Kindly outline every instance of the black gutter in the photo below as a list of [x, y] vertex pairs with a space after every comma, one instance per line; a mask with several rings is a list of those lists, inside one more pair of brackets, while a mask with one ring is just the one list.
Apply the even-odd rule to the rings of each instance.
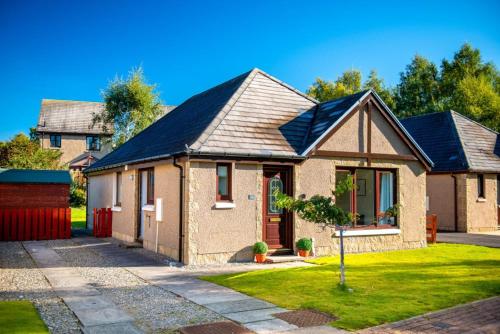
[[183, 261], [183, 242], [184, 236], [183, 225], [184, 191], [184, 187], [185, 175], [183, 166], [178, 164], [175, 157], [173, 157], [173, 166], [179, 169], [180, 174], [179, 183], [179, 193], [180, 191], [179, 199], [179, 250], [178, 248], [179, 256], [179, 262], [182, 263]]
[[307, 159], [307, 157], [298, 155], [284, 155], [262, 154], [243, 154], [219, 152], [201, 152], [192, 150], [190, 151], [183, 151], [141, 159], [131, 160], [99, 167], [93, 167], [95, 164], [82, 170], [84, 174], [88, 174], [114, 168], [121, 167], [125, 165], [132, 165], [141, 163], [145, 163], [173, 158], [175, 156], [183, 156], [213, 159], [218, 159], [222, 158], [238, 160], [279, 161], [302, 161]]

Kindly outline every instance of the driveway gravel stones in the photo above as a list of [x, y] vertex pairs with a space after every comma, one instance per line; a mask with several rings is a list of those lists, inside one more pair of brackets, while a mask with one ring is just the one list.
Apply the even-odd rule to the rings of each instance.
[[47, 241], [47, 245], [63, 258], [67, 264], [75, 269], [87, 282], [115, 304], [134, 318], [134, 322], [138, 328], [147, 333], [158, 333], [188, 325], [217, 321], [223, 319], [218, 314], [165, 290], [150, 284], [114, 262], [112, 257], [101, 256], [90, 247], [85, 247], [77, 244], [70, 240]]
[[45, 277], [40, 271], [23, 247], [21, 243], [17, 242], [2, 242], [0, 245], [0, 300], [29, 300], [34, 304], [51, 333], [59, 334], [74, 333], [81, 333], [81, 328], [79, 322], [75, 316], [66, 305], [54, 292]]

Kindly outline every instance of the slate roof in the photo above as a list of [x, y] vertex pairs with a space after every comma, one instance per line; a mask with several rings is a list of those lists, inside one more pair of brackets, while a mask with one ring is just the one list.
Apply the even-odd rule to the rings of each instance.
[[291, 87], [279, 80], [258, 69], [254, 69], [190, 98], [166, 115], [118, 148], [90, 166], [84, 171], [89, 172], [133, 163], [170, 157], [183, 154], [216, 156], [221, 155], [272, 158], [304, 159], [306, 150], [361, 101], [363, 97], [371, 93], [379, 99], [374, 91], [365, 91], [332, 101], [321, 103]]
[[205, 129], [217, 115], [240, 86], [250, 72], [248, 72], [190, 98], [163, 117], [91, 166], [89, 170], [118, 165], [173, 155], [177, 153], [185, 152], [187, 147], [195, 142]]
[[[94, 102], [59, 100], [43, 99], [42, 102], [37, 128], [37, 132], [66, 133], [91, 134], [104, 134], [102, 127], [102, 123], [97, 124], [92, 128], [92, 123], [93, 113], [100, 113], [104, 108], [104, 103]], [[112, 125], [108, 128], [112, 129]]]
[[[98, 123], [92, 127], [93, 114], [103, 112], [105, 103], [97, 102], [62, 100], [42, 99], [42, 101], [37, 128], [37, 132], [54, 133], [67, 133], [90, 134], [106, 134], [102, 129], [102, 123]], [[162, 106], [163, 111], [162, 116], [172, 110], [176, 106]], [[112, 134], [112, 126], [108, 124], [108, 129], [110, 129], [107, 134]]]
[[99, 160], [99, 158], [98, 158], [92, 154], [87, 152], [81, 154], [73, 159], [69, 162], [69, 167], [70, 169], [75, 168], [82, 168], [87, 167]]
[[498, 133], [454, 111], [447, 111], [411, 117], [400, 121], [434, 162], [433, 172], [456, 172], [461, 171], [500, 173], [500, 162], [499, 149], [500, 141]]
[[305, 150], [316, 141], [345, 114], [347, 113], [350, 108], [355, 106], [357, 102], [370, 92], [370, 90], [366, 90], [361, 92], [319, 104], [316, 108], [315, 113], [307, 140], [304, 147]]
[[71, 184], [71, 177], [69, 171], [63, 170], [50, 170], [8, 169], [0, 169], [0, 183], [21, 183], [54, 184]]

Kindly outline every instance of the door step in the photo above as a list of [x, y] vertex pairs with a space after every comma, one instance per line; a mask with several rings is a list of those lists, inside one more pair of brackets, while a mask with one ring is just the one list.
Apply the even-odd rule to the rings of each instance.
[[294, 262], [304, 262], [304, 261], [309, 258], [293, 255], [274, 255], [270, 256], [266, 256], [266, 262], [271, 263], [275, 263]]

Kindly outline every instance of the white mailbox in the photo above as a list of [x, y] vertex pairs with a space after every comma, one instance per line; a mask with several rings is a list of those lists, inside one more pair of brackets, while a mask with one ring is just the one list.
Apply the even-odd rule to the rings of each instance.
[[157, 198], [156, 201], [156, 221], [158, 222], [162, 222], [163, 220], [163, 203], [162, 198]]

